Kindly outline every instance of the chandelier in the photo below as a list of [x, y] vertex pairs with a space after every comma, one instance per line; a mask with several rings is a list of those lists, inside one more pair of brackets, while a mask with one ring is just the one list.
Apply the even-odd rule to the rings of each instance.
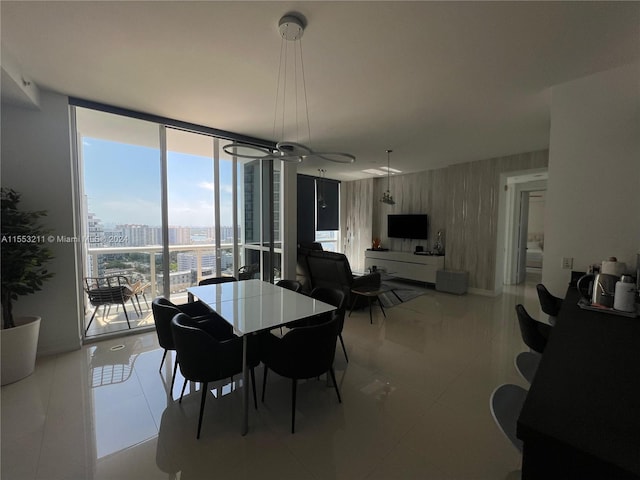
[[387, 190], [384, 192], [380, 201], [383, 203], [390, 205], [395, 205], [395, 202], [390, 192], [390, 154], [394, 150], [386, 150], [388, 162], [387, 169]]
[[[311, 136], [302, 48], [302, 36], [307, 23], [299, 13], [289, 13], [281, 18], [278, 25], [281, 38], [281, 45], [274, 118], [273, 135], [277, 139], [276, 125], [280, 122], [281, 126], [279, 138], [283, 139], [277, 143], [275, 150], [240, 142], [234, 142], [223, 146], [224, 152], [235, 157], [250, 159], [277, 159], [285, 161], [298, 163], [312, 158], [339, 163], [352, 163], [356, 160], [354, 155], [342, 152], [315, 152], [308, 145], [295, 141], [284, 140], [285, 113], [287, 104], [287, 100], [292, 101], [295, 107], [295, 122], [296, 138], [300, 133], [299, 117], [303, 117], [306, 121], [307, 142]], [[293, 76], [293, 87], [287, 85], [287, 79]], [[304, 110], [299, 113], [298, 103], [303, 104]], [[293, 44], [293, 53], [289, 52], [289, 43]], [[288, 65], [292, 59], [293, 66]]]

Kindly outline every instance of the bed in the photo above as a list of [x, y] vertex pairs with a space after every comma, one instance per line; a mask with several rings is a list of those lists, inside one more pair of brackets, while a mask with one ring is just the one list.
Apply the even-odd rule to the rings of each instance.
[[532, 234], [528, 236], [526, 256], [526, 268], [534, 268], [538, 269], [542, 268], [543, 254], [543, 238], [541, 234]]

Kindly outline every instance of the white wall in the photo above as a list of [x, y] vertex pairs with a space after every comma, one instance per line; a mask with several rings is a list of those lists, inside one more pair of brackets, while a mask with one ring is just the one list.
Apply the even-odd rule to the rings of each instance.
[[555, 295], [564, 296], [570, 277], [570, 270], [561, 270], [561, 257], [574, 257], [573, 270], [584, 271], [589, 265], [615, 255], [620, 260], [635, 266], [635, 255], [640, 252], [640, 99], [639, 90], [640, 64], [636, 64], [597, 74], [554, 87], [552, 91], [549, 166], [549, 175], [545, 214], [545, 246], [543, 282]]
[[[53, 235], [75, 236], [73, 213], [73, 183], [68, 98], [64, 96], [42, 91], [40, 98], [40, 110], [29, 109], [3, 104], [1, 115], [2, 186], [12, 188], [22, 193], [21, 207], [32, 210], [48, 210], [48, 215], [43, 221], [52, 231]], [[48, 267], [56, 276], [44, 284], [43, 290], [32, 295], [20, 298], [15, 305], [15, 313], [40, 315], [42, 319], [38, 354], [44, 354], [77, 349], [80, 345], [80, 334], [76, 280], [76, 245], [72, 243], [55, 243], [50, 244], [55, 257]]]

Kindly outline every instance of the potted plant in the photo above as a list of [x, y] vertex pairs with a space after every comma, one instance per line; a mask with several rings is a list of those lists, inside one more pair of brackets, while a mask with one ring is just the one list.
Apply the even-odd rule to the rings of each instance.
[[40, 219], [46, 215], [46, 211], [25, 211], [18, 209], [21, 194], [9, 188], [1, 188], [1, 235], [0, 239], [2, 324], [1, 337], [1, 385], [14, 382], [31, 374], [34, 370], [40, 322], [40, 317], [13, 317], [13, 303], [20, 297], [41, 290], [44, 281], [52, 277], [53, 273], [47, 271], [46, 263], [54, 257], [47, 245], [49, 231], [40, 224]]

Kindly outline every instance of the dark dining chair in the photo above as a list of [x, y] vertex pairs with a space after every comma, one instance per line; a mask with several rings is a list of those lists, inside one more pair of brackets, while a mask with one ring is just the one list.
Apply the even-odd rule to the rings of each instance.
[[[208, 383], [234, 377], [233, 376], [243, 372], [243, 338], [235, 337], [224, 340], [218, 339], [203, 329], [201, 324], [184, 314], [179, 313], [171, 321], [171, 327], [178, 360], [181, 372], [185, 379], [180, 398], [181, 403], [187, 380], [201, 383], [201, 398], [197, 432], [196, 438], [200, 438], [201, 429], [205, 403], [208, 392]], [[259, 364], [259, 357], [255, 348], [250, 348], [247, 360], [250, 370], [255, 409], [257, 409], [254, 368]], [[242, 388], [249, 388], [245, 384]]]
[[532, 318], [521, 303], [515, 307], [519, 323], [522, 338], [525, 344], [533, 351], [542, 354], [546, 346], [547, 342], [552, 330], [551, 326], [545, 323], [540, 322]]
[[550, 293], [544, 285], [540, 283], [536, 285], [537, 292], [542, 311], [549, 316], [549, 321], [551, 325], [554, 325], [557, 317], [562, 306], [563, 299], [556, 297]]
[[[232, 282], [236, 282], [238, 280], [232, 276], [222, 276], [220, 277], [211, 277], [203, 279], [198, 282], [198, 286], [210, 285], [217, 284]], [[192, 293], [188, 292], [188, 302], [193, 302], [194, 298]]]
[[341, 344], [346, 361], [348, 363], [348, 357], [342, 335], [345, 319], [347, 298], [345, 294], [342, 290], [322, 287], [319, 287], [312, 290], [310, 297], [336, 307], [335, 311], [331, 312], [331, 315], [336, 319], [338, 334], [338, 338]]
[[[152, 310], [154, 318], [154, 322], [159, 344], [164, 350], [159, 370], [161, 372], [168, 350], [176, 351], [171, 326], [171, 321], [173, 317], [180, 313], [185, 314], [199, 322], [203, 323], [203, 327], [219, 338], [226, 339], [234, 337], [232, 328], [229, 324], [212, 312], [205, 305], [200, 302], [189, 303], [177, 305], [163, 297], [157, 297], [152, 302]], [[178, 365], [178, 358], [176, 354], [170, 391], [173, 391], [176, 373]]]
[[302, 284], [298, 281], [294, 280], [283, 279], [278, 281], [275, 285], [296, 292], [300, 292], [302, 288]]
[[264, 403], [268, 370], [270, 369], [282, 376], [292, 380], [292, 408], [291, 433], [295, 433], [295, 419], [297, 384], [298, 380], [318, 377], [329, 371], [338, 399], [338, 403], [342, 403], [333, 368], [333, 364], [337, 339], [337, 319], [327, 315], [328, 321], [314, 325], [295, 328], [289, 331], [281, 338], [269, 333], [260, 336], [260, 348], [264, 369], [262, 399]]

